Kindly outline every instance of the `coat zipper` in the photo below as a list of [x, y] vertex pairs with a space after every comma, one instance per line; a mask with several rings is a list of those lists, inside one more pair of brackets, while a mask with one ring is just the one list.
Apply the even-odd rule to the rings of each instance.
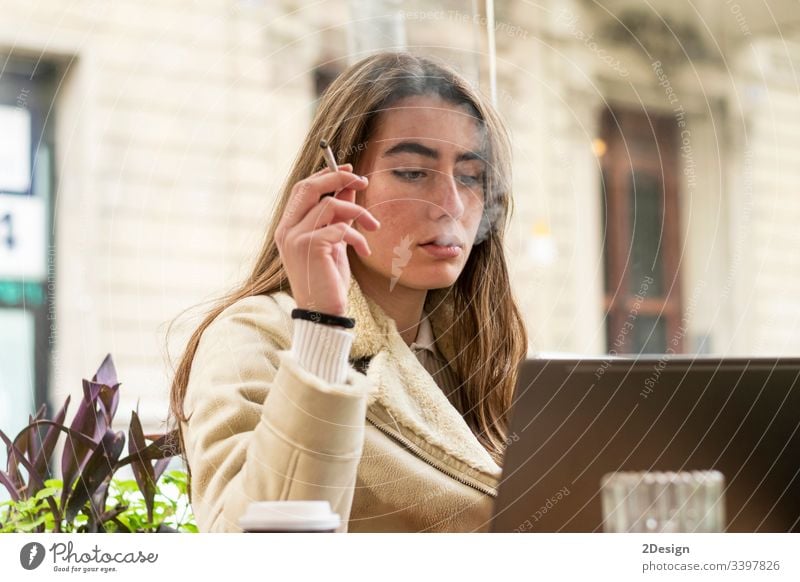
[[404, 437], [388, 430], [367, 416], [367, 421], [380, 431], [407, 448], [419, 458], [442, 473], [463, 484], [495, 498], [496, 494], [494, 490], [466, 479], [453, 471], [444, 468], [439, 464], [428, 459], [426, 454], [416, 445]]

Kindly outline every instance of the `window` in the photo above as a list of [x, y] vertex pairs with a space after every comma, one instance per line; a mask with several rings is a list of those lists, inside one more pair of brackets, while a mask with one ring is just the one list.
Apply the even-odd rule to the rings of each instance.
[[50, 314], [53, 284], [51, 241], [52, 225], [53, 147], [52, 131], [54, 112], [51, 107], [54, 93], [55, 67], [35, 60], [28, 62], [9, 59], [0, 81], [0, 426], [13, 438], [25, 422], [27, 415], [47, 400], [48, 371], [50, 362], [51, 326], [54, 322]]
[[683, 350], [683, 334], [679, 333], [681, 313], [679, 265], [680, 250], [677, 199], [678, 160], [676, 153], [677, 135], [674, 118], [650, 115], [643, 112], [613, 108], [604, 111], [601, 122], [601, 139], [606, 144], [601, 159], [601, 178], [600, 191], [603, 198], [603, 239], [604, 247], [606, 328], [608, 351], [612, 353], [665, 353], [669, 347], [677, 353]]

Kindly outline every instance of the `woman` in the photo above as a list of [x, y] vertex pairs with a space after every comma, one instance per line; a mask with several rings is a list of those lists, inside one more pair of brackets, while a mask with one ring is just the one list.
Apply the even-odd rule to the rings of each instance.
[[[348, 531], [478, 531], [487, 527], [507, 437], [507, 418], [519, 363], [527, 349], [526, 332], [511, 293], [503, 248], [504, 226], [510, 211], [510, 150], [506, 132], [495, 110], [456, 73], [429, 60], [407, 54], [385, 53], [367, 58], [342, 73], [327, 91], [284, 188], [263, 247], [250, 277], [216, 306], [191, 337], [174, 379], [171, 397], [192, 479], [192, 506], [202, 531], [238, 531], [237, 521], [252, 500], [328, 499]], [[336, 172], [325, 168], [319, 139], [326, 138], [342, 164]]]

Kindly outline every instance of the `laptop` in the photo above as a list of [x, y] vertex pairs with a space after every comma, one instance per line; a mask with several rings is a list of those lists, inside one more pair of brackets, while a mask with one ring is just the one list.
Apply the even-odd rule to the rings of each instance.
[[651, 356], [634, 358], [531, 359], [522, 363], [511, 418], [508, 446], [491, 528], [494, 532], [603, 532], [600, 482], [604, 474], [617, 471], [669, 471], [718, 470], [725, 476], [726, 532], [800, 532], [800, 358], [704, 358]]

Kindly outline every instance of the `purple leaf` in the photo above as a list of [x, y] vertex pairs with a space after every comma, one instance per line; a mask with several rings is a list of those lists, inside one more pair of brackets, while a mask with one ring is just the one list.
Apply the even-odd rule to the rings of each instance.
[[144, 435], [139, 418], [135, 410], [132, 414], [129, 430], [129, 438], [128, 449], [131, 457], [133, 457], [131, 464], [135, 479], [144, 498], [149, 521], [153, 522], [154, 495], [155, 497], [156, 481], [154, 471], [150, 461], [141, 456], [141, 452], [146, 449], [146, 445]]
[[37, 426], [49, 426], [58, 431], [63, 432], [72, 438], [80, 442], [93, 449], [98, 444], [94, 441], [85, 435], [63, 425], [61, 425], [51, 420], [40, 420], [33, 423]]
[[[62, 432], [68, 435], [65, 442], [64, 453], [64, 458], [68, 455], [69, 451], [81, 447], [91, 452], [97, 447], [97, 443], [90, 438], [78, 432], [49, 420], [36, 421], [35, 425], [49, 426], [58, 433]], [[61, 499], [61, 506], [64, 507], [69, 496], [78, 470], [76, 464], [72, 461], [71, 465], [73, 473], [69, 474], [62, 470], [62, 477], [63, 485]], [[62, 468], [64, 465], [62, 459]]]
[[170, 458], [164, 458], [157, 461], [154, 468], [155, 482], [157, 483], [161, 477], [168, 466], [172, 459]]
[[[35, 469], [49, 478], [53, 475], [49, 467], [49, 462], [52, 456], [60, 434], [59, 427], [66, 429], [63, 425], [71, 399], [68, 395], [62, 408], [56, 415], [52, 421], [55, 426], [52, 426], [48, 429], [42, 442], [41, 450], [34, 461], [34, 465]], [[40, 426], [41, 419], [34, 422], [35, 426]]]
[[90, 498], [90, 504], [92, 515], [98, 516], [98, 523], [105, 521], [102, 517], [103, 512], [104, 513], [106, 504], [108, 491], [112, 475], [110, 473], [107, 478], [102, 481]]
[[97, 371], [92, 380], [107, 386], [114, 386], [119, 384], [116, 371], [111, 354], [107, 354]]
[[110, 426], [116, 413], [119, 401], [119, 388], [120, 384], [109, 386], [103, 386], [99, 395], [98, 402], [107, 420], [107, 424]]
[[[46, 407], [43, 403], [38, 410], [35, 416], [29, 416], [29, 424], [18, 433], [13, 442], [18, 451], [26, 455], [29, 461], [33, 462], [41, 448], [41, 440], [38, 431], [33, 427], [33, 423], [43, 417], [46, 412]], [[16, 464], [9, 463], [8, 468], [9, 476], [21, 486], [24, 482]], [[36, 471], [41, 474], [41, 469]], [[9, 454], [9, 461], [12, 459]]]
[[[13, 458], [10, 451], [8, 453], [8, 460], [7, 471], [12, 479], [21, 486], [24, 484], [24, 480], [19, 470], [18, 463], [12, 461]], [[13, 442], [15, 447], [19, 450], [22, 451], [26, 450], [29, 439], [28, 431], [24, 429], [18, 433]], [[7, 442], [8, 438], [4, 433], [3, 436], [3, 441]]]
[[[12, 453], [11, 449], [7, 446], [7, 474], [9, 478], [14, 485], [15, 489], [21, 491], [24, 489], [25, 483], [19, 470], [18, 463], [15, 459], [15, 457]], [[4, 442], [8, 442], [8, 437], [0, 429], [0, 437]]]
[[84, 398], [94, 410], [96, 407], [96, 403], [100, 393], [104, 385], [96, 382], [89, 381], [84, 379], [82, 382], [84, 395]]
[[109, 422], [105, 415], [101, 412], [96, 414], [95, 419], [96, 424], [93, 437], [93, 440], [99, 442], [105, 434], [111, 427]]
[[[29, 417], [29, 425], [22, 430], [29, 433], [27, 441], [27, 457], [32, 463], [39, 456], [42, 448], [42, 443], [41, 436], [37, 427], [34, 426], [34, 422], [40, 419], [44, 408], [44, 404], [35, 417]], [[41, 474], [41, 469], [37, 471]]]
[[[180, 454], [180, 449], [178, 431], [175, 430], [165, 435], [158, 436], [156, 440], [150, 444], [136, 455], [136, 459], [140, 457], [147, 460], [156, 460], [173, 457]], [[134, 455], [130, 455], [120, 460], [119, 465], [122, 466], [129, 464], [134, 460]], [[155, 438], [152, 436], [145, 437], [149, 439]]]
[[119, 385], [109, 386], [95, 382], [83, 380], [84, 392], [84, 400], [89, 401], [89, 406], [94, 412], [93, 416], [95, 421], [93, 436], [95, 440], [99, 440], [108, 428], [112, 425], [113, 419], [119, 400], [118, 389]]
[[[66, 516], [68, 521], [73, 521], [77, 515], [83, 508], [85, 504], [101, 485], [112, 473], [117, 467], [117, 462], [124, 446], [125, 438], [123, 432], [115, 433], [109, 430], [89, 457], [67, 502], [66, 509]], [[98, 516], [90, 514], [90, 530], [93, 524], [91, 522], [96, 520]]]
[[64, 506], [71, 487], [78, 473], [85, 464], [93, 450], [97, 445], [97, 441], [89, 440], [94, 444], [88, 445], [83, 439], [74, 439], [72, 435], [75, 431], [89, 438], [94, 437], [96, 422], [96, 416], [91, 403], [84, 398], [79, 404], [74, 418], [70, 426], [71, 432], [66, 440], [62, 456], [61, 465], [64, 488], [62, 498], [62, 506]]
[[3, 471], [0, 471], [0, 482], [6, 489], [11, 497], [13, 501], [18, 501], [20, 498], [19, 492], [15, 484], [7, 473]]
[[131, 533], [131, 530], [120, 521], [117, 518], [119, 515], [128, 509], [128, 505], [120, 505], [122, 506], [117, 506], [110, 510], [101, 514], [100, 517], [99, 522], [104, 524], [110, 521], [112, 521], [117, 524], [121, 531]]
[[45, 417], [47, 408], [45, 404], [42, 404], [38, 410], [33, 420], [40, 420], [44, 418]]
[[[33, 485], [37, 488], [41, 488], [44, 486], [42, 478], [22, 452], [1, 430], [0, 433], [0, 437], [5, 443], [7, 447], [10, 465], [12, 462], [12, 456], [15, 460], [14, 465], [18, 462], [23, 465], [28, 472], [29, 476], [29, 490]], [[19, 485], [24, 485], [21, 481]], [[27, 495], [23, 494], [27, 499]]]

